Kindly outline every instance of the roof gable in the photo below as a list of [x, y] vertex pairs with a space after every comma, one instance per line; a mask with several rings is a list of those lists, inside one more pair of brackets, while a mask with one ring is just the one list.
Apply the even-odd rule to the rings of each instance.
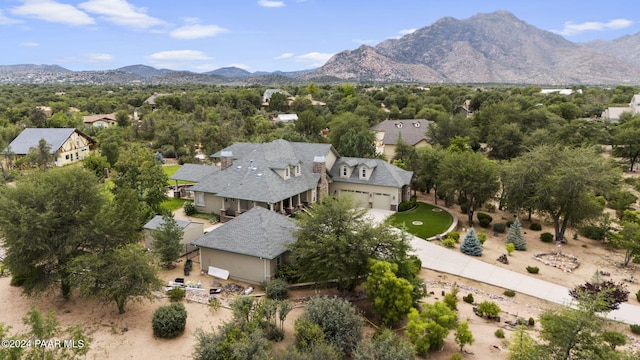
[[178, 180], [187, 181], [198, 182], [213, 174], [220, 172], [220, 168], [216, 166], [209, 165], [193, 164], [188, 164], [188, 163], [181, 166], [170, 178], [172, 180]]
[[28, 153], [30, 148], [38, 147], [38, 143], [43, 138], [51, 148], [51, 155], [58, 151], [74, 132], [76, 132], [93, 142], [93, 140], [77, 130], [73, 128], [26, 128], [12, 141], [8, 147], [14, 154], [20, 155], [24, 155]]
[[[352, 158], [348, 157], [344, 157], [338, 159], [332, 168], [329, 173], [334, 182], [344, 182], [365, 184], [383, 186], [394, 187], [398, 188], [410, 184], [414, 172], [407, 171], [380, 159]], [[353, 164], [349, 166], [365, 166], [373, 172], [365, 179], [361, 179], [359, 171], [353, 171], [349, 177], [341, 177], [340, 168], [340, 164]]]
[[406, 120], [386, 120], [370, 128], [378, 133], [379, 132], [384, 132], [384, 136], [382, 140], [384, 144], [393, 145], [397, 144], [399, 137], [402, 137], [403, 141], [413, 146], [423, 140], [427, 140], [426, 132], [430, 122], [425, 119], [408, 119]]
[[[164, 219], [161, 215], [157, 215], [148, 222], [143, 226], [144, 229], [151, 230], [156, 230], [160, 228], [164, 223]], [[198, 223], [188, 220], [178, 219], [174, 219], [180, 228], [185, 229], [189, 224], [194, 223]]]

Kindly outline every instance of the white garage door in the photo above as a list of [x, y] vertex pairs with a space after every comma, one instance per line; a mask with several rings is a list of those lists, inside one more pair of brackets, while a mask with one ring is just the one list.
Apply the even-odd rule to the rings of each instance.
[[390, 194], [377, 193], [373, 193], [373, 202], [372, 207], [374, 208], [386, 210], [390, 210], [391, 202], [391, 198]]
[[368, 192], [364, 192], [351, 190], [341, 190], [341, 193], [347, 194], [347, 195], [352, 197], [354, 203], [361, 207], [369, 207], [369, 194]]

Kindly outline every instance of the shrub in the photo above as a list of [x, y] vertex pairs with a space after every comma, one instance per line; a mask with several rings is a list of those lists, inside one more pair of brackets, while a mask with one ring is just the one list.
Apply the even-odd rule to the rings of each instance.
[[531, 328], [532, 327], [535, 325], [535, 321], [533, 317], [530, 317], [528, 320], [528, 324]]
[[496, 337], [501, 339], [505, 337], [505, 334], [503, 329], [497, 329], [494, 333], [494, 334]]
[[489, 318], [497, 318], [501, 312], [501, 308], [494, 302], [486, 301], [481, 302], [477, 307], [477, 311], [484, 316], [485, 316]]
[[459, 241], [460, 237], [460, 236], [459, 232], [453, 231], [448, 233], [447, 232], [446, 237], [448, 237], [453, 239], [457, 242]]
[[548, 243], [553, 242], [554, 238], [554, 235], [548, 232], [545, 232], [540, 235], [540, 240], [543, 242]]
[[640, 325], [638, 324], [634, 324], [636, 325], [630, 325], [630, 329], [632, 333], [636, 334], [640, 334]]
[[152, 321], [152, 325], [154, 336], [162, 338], [173, 338], [178, 336], [183, 333], [186, 325], [187, 313], [183, 303], [173, 303], [169, 305], [159, 307], [154, 313]]
[[194, 215], [196, 213], [196, 209], [193, 202], [189, 201], [185, 201], [183, 204], [183, 208], [185, 215], [190, 216]]
[[608, 224], [589, 224], [582, 226], [578, 229], [580, 234], [585, 237], [593, 240], [597, 240], [601, 241], [604, 240], [609, 232]]
[[487, 203], [483, 206], [487, 209], [487, 211], [491, 212], [495, 212], [496, 208], [496, 206], [492, 203]]
[[639, 303], [640, 301], [640, 289], [637, 293], [636, 291], [636, 298]]
[[317, 324], [305, 319], [299, 319], [294, 322], [294, 327], [295, 345], [297, 349], [305, 352], [310, 350], [315, 344], [319, 343], [323, 343], [325, 340], [325, 335], [321, 327]]
[[357, 313], [352, 304], [345, 300], [337, 298], [321, 297], [312, 297], [300, 318], [307, 320], [318, 325], [324, 334], [326, 342], [337, 347], [343, 353], [350, 354], [355, 348], [361, 339], [362, 335], [363, 320]]
[[494, 223], [493, 226], [493, 230], [496, 232], [500, 233], [504, 233], [506, 229], [506, 224], [504, 223]]
[[541, 231], [542, 229], [542, 225], [539, 223], [531, 223], [529, 227], [530, 230], [535, 231]]
[[479, 225], [484, 228], [488, 228], [493, 220], [493, 218], [489, 215], [485, 213], [481, 212], [478, 212], [477, 215], [476, 215], [479, 222]]
[[481, 244], [484, 244], [486, 240], [487, 236], [487, 232], [483, 230], [477, 233], [478, 240], [479, 240]]
[[463, 301], [470, 304], [473, 304], [474, 300], [472, 293], [469, 293], [469, 294], [463, 297]]
[[510, 220], [505, 223], [506, 228], [512, 227], [510, 226], [515, 222]]
[[506, 244], [505, 245], [505, 249], [510, 256], [512, 252], [515, 251], [515, 245], [512, 243], [508, 243]]
[[441, 239], [441, 244], [446, 247], [449, 248], [454, 248], [456, 244], [456, 242], [453, 238], [447, 237], [442, 240]]
[[398, 211], [401, 212], [409, 210], [415, 208], [417, 203], [416, 198], [417, 197], [412, 197], [411, 200], [401, 202], [398, 206]]
[[178, 302], [182, 300], [185, 296], [187, 291], [181, 288], [172, 288], [171, 290], [167, 291], [167, 295], [168, 295], [171, 302]]
[[505, 290], [503, 294], [506, 296], [510, 297], [514, 297], [515, 295], [516, 294], [514, 290], [506, 289], [508, 290]]
[[534, 274], [538, 274], [539, 272], [539, 268], [537, 267], [527, 266], [527, 268], [526, 268], [529, 273]]
[[451, 310], [457, 310], [457, 305], [458, 299], [456, 294], [454, 293], [449, 293], [444, 296], [443, 301]]
[[293, 265], [286, 262], [279, 265], [276, 270], [275, 278], [284, 280], [288, 283], [294, 283], [298, 282], [300, 277], [298, 273], [297, 268]]
[[454, 353], [450, 358], [450, 360], [463, 360], [462, 354], [461, 356], [459, 353]]
[[275, 280], [268, 281], [265, 286], [265, 294], [268, 299], [283, 300], [288, 298], [289, 292], [288, 285], [286, 281], [282, 279], [273, 279]]

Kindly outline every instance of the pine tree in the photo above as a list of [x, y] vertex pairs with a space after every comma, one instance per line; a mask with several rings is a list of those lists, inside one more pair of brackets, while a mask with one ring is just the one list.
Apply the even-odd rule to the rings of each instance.
[[522, 229], [521, 224], [517, 217], [511, 225], [507, 237], [506, 243], [514, 243], [515, 250], [522, 251], [526, 250], [526, 242], [523, 236], [521, 229]]
[[482, 256], [482, 245], [478, 239], [473, 228], [471, 228], [467, 233], [461, 246], [460, 247], [461, 252], [468, 255], [475, 256]]

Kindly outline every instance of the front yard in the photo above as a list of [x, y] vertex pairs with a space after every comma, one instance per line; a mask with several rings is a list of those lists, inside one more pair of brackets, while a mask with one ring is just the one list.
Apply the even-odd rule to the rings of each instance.
[[418, 202], [416, 208], [403, 212], [394, 213], [390, 218], [393, 225], [408, 232], [417, 237], [424, 239], [443, 233], [450, 227], [453, 222], [453, 217], [446, 211], [438, 207], [422, 202]]

